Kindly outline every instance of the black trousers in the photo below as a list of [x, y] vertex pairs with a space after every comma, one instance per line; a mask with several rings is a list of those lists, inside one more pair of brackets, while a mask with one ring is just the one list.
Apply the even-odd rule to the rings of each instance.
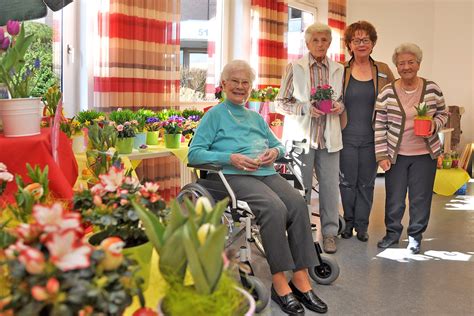
[[421, 242], [422, 234], [427, 228], [430, 215], [434, 181], [436, 172], [436, 161], [431, 158], [429, 154], [424, 155], [408, 156], [398, 155], [396, 162], [385, 174], [386, 201], [385, 210], [385, 214], [386, 236], [391, 239], [399, 239], [403, 229], [401, 222], [405, 211], [406, 205], [405, 200], [408, 189], [409, 211], [409, 225], [407, 229], [408, 235]]
[[344, 211], [344, 217], [347, 230], [354, 228], [358, 232], [366, 232], [368, 227], [370, 214], [373, 202], [374, 189], [377, 167], [373, 137], [353, 136], [343, 135], [343, 148], [340, 154], [340, 187], [341, 199]]

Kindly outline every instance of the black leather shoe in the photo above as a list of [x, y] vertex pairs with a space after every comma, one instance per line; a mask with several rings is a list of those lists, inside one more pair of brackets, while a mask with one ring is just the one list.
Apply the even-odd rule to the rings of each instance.
[[387, 248], [395, 244], [398, 244], [398, 239], [393, 239], [385, 237], [377, 243], [377, 246], [380, 248]]
[[304, 315], [305, 311], [304, 308], [296, 298], [293, 293], [290, 292], [289, 294], [283, 296], [279, 296], [276, 291], [272, 284], [271, 291], [271, 296], [272, 300], [278, 304], [282, 310], [284, 312], [288, 314], [289, 315]]
[[348, 229], [347, 228], [341, 233], [341, 237], [345, 239], [350, 239], [353, 235], [353, 230], [352, 228]]
[[417, 246], [410, 247], [410, 251], [414, 254], [419, 254], [420, 252], [420, 247], [419, 245]]
[[357, 239], [363, 242], [367, 242], [369, 238], [369, 236], [367, 232], [357, 232]]
[[289, 285], [292, 290], [295, 297], [307, 308], [312, 311], [319, 313], [325, 313], [329, 310], [327, 306], [312, 290], [308, 290], [310, 291], [304, 293], [297, 289], [295, 285], [294, 285], [290, 280]]

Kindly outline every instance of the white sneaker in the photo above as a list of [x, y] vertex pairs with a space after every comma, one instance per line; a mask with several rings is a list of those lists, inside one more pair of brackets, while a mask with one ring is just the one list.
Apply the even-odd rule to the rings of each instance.
[[410, 236], [408, 236], [408, 242], [407, 250], [409, 250], [414, 254], [418, 254], [420, 251], [420, 243], [414, 238]]

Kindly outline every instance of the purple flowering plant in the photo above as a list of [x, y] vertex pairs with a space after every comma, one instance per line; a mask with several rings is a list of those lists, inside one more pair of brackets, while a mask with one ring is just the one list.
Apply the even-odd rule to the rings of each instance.
[[25, 54], [32, 43], [34, 39], [34, 35], [26, 35], [24, 25], [17, 21], [9, 20], [6, 26], [6, 33], [4, 28], [0, 26], [0, 82], [5, 84], [12, 98], [25, 98], [29, 97], [37, 82], [32, 79], [34, 74], [40, 67], [40, 62], [37, 58], [32, 65], [25, 62]]
[[161, 128], [161, 121], [156, 117], [150, 117], [146, 119], [146, 123], [145, 126], [146, 130], [152, 132], [159, 131]]
[[180, 134], [183, 132], [184, 124], [186, 120], [185, 118], [177, 115], [171, 115], [173, 116], [169, 116], [166, 120], [161, 123], [162, 128], [165, 130], [165, 134]]

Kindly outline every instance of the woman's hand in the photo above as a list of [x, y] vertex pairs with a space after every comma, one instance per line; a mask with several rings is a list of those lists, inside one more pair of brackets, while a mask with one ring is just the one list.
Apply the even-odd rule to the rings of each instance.
[[333, 107], [331, 109], [331, 114], [335, 114], [339, 115], [344, 111], [344, 107], [341, 103], [337, 101], [333, 101]]
[[260, 161], [260, 164], [266, 166], [264, 165], [269, 165], [274, 163], [274, 161], [278, 158], [279, 154], [279, 150], [276, 148], [272, 148], [270, 149], [269, 149], [263, 154], [259, 157]]
[[246, 171], [255, 171], [259, 168], [260, 164], [254, 159], [253, 159], [241, 154], [231, 154], [230, 159], [231, 164], [238, 169]]
[[388, 171], [390, 169], [391, 165], [391, 163], [389, 159], [385, 159], [378, 162], [379, 168], [380, 166], [383, 170], [384, 171]]
[[310, 113], [311, 117], [319, 118], [321, 116], [325, 115], [325, 113], [316, 108], [316, 102], [312, 102], [311, 105], [310, 109]]

